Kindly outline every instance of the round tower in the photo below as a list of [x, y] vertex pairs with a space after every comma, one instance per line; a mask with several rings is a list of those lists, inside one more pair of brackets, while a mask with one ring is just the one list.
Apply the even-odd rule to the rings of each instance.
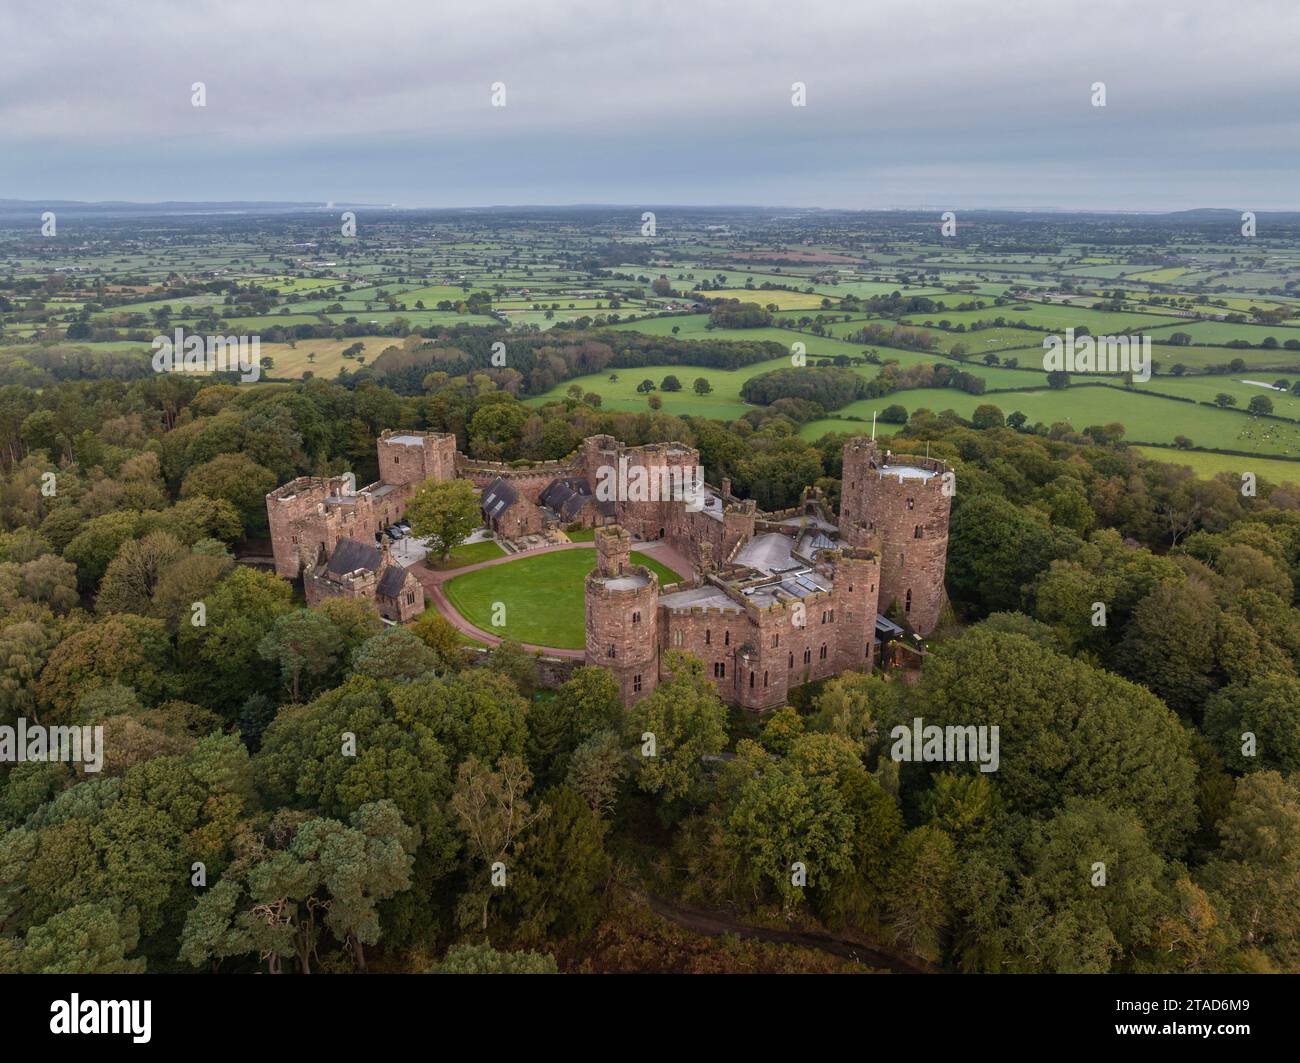
[[631, 704], [655, 690], [658, 674], [658, 578], [648, 567], [630, 564], [631, 536], [625, 529], [615, 525], [595, 530], [597, 566], [585, 579], [585, 664], [607, 668], [616, 678], [625, 704]]
[[925, 636], [936, 626], [945, 601], [944, 580], [951, 499], [951, 470], [945, 462], [927, 457], [881, 454], [875, 442], [856, 438], [845, 445], [841, 511], [841, 537], [851, 545], [876, 549], [880, 557], [879, 611], [886, 614], [894, 604], [901, 619], [915, 631]]

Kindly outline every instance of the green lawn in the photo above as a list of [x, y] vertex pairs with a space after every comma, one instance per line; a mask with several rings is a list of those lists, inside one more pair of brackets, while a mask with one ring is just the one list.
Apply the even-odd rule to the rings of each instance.
[[446, 561], [440, 563], [431, 558], [425, 558], [429, 568], [441, 570], [454, 569], [500, 557], [504, 552], [496, 540], [486, 540], [470, 544], [464, 544], [453, 549]]
[[[595, 552], [591, 548], [523, 556], [509, 563], [481, 569], [455, 577], [443, 586], [450, 603], [469, 621], [485, 631], [533, 645], [579, 650], [585, 645], [584, 578], [595, 566]], [[642, 553], [632, 552], [633, 563], [645, 565], [658, 575], [661, 587], [679, 581], [681, 576]], [[497, 603], [504, 605], [504, 625], [493, 626], [493, 612]]]

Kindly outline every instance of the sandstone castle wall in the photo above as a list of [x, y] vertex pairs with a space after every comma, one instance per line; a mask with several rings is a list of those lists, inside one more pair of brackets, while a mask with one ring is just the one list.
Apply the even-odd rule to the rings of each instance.
[[[881, 455], [874, 441], [854, 438], [845, 446], [841, 500], [841, 536], [852, 545], [878, 549], [881, 558], [879, 604], [882, 614], [894, 606], [912, 629], [924, 636], [934, 630], [946, 602], [944, 586], [951, 500], [951, 493], [945, 478], [951, 467], [935, 458], [901, 455]], [[923, 469], [925, 478], [908, 473], [890, 475], [888, 468]]]

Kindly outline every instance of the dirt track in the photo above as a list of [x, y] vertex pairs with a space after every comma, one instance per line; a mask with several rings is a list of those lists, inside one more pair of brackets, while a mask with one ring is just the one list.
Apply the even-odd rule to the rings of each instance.
[[819, 950], [838, 957], [850, 959], [869, 967], [899, 974], [930, 974], [941, 973], [921, 959], [888, 951], [836, 936], [752, 926], [738, 922], [725, 913], [676, 905], [650, 894], [638, 892], [655, 913], [690, 931], [708, 936], [732, 934], [745, 938], [796, 945]]

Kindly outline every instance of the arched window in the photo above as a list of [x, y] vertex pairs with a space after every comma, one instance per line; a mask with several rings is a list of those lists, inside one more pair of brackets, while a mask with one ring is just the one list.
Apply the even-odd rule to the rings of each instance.
[[632, 623], [635, 625], [641, 623], [641, 616], [640, 612], [634, 612], [632, 616]]
[[910, 612], [912, 601], [912, 593], [910, 589], [906, 591], [905, 600], [905, 612]]
[[918, 539], [922, 539], [922, 526], [918, 525], [914, 529], [914, 538]]
[[608, 648], [607, 653], [608, 658], [612, 659], [616, 657], [616, 648], [614, 644], [610, 644]]

